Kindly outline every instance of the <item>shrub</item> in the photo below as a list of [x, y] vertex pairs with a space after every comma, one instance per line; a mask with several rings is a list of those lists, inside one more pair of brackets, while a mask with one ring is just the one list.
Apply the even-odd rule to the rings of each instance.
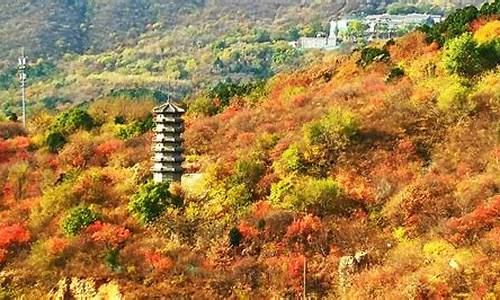
[[317, 217], [309, 214], [302, 218], [294, 221], [291, 225], [289, 225], [286, 232], [286, 236], [289, 238], [293, 238], [301, 236], [302, 237], [307, 237], [321, 230], [322, 228], [321, 220]]
[[148, 114], [146, 118], [140, 121], [136, 121], [129, 124], [120, 126], [117, 131], [116, 136], [124, 140], [127, 140], [139, 135], [143, 134], [153, 129], [155, 124], [154, 123], [152, 114]]
[[394, 67], [396, 68], [392, 68], [386, 79], [386, 82], [391, 82], [404, 76], [404, 74], [405, 74], [403, 69], [399, 67]]
[[447, 17], [443, 22], [436, 24], [432, 26], [425, 25], [419, 28], [420, 31], [426, 33], [428, 42], [432, 42], [434, 41], [442, 45], [449, 39], [456, 37], [462, 34], [467, 31], [470, 22], [474, 20], [478, 17], [478, 12], [477, 8], [471, 5], [457, 10], [449, 15]]
[[440, 110], [445, 112], [449, 111], [457, 113], [468, 113], [474, 109], [474, 103], [470, 101], [468, 96], [470, 92], [470, 89], [461, 83], [461, 81], [457, 79], [451, 78], [448, 86], [443, 87], [437, 99], [437, 106]]
[[264, 166], [261, 162], [257, 160], [245, 159], [241, 159], [236, 162], [235, 167], [234, 173], [231, 178], [231, 181], [236, 184], [241, 183], [252, 189], [259, 180], [263, 174], [265, 170]]
[[0, 138], [4, 139], [8, 139], [13, 138], [17, 136], [24, 136], [26, 135], [26, 131], [22, 125], [18, 123], [14, 122], [1, 122], [0, 120]]
[[[27, 243], [31, 238], [31, 234], [23, 225], [19, 224], [14, 224], [12, 225], [8, 225], [0, 227], [0, 264], [4, 262], [7, 258], [8, 254], [10, 248], [16, 245], [22, 245]], [[0, 297], [1, 299], [1, 292]]]
[[462, 76], [471, 77], [477, 74], [482, 70], [480, 54], [478, 50], [477, 44], [470, 33], [465, 33], [460, 36], [451, 40], [446, 43], [443, 53], [443, 63], [450, 73]]
[[163, 183], [155, 183], [151, 181], [140, 187], [139, 193], [134, 195], [128, 206], [129, 211], [138, 219], [141, 224], [145, 225], [152, 222], [159, 217], [168, 206], [176, 207], [180, 207], [183, 202], [181, 198], [172, 196], [169, 190], [169, 184]]
[[202, 96], [197, 97], [190, 101], [188, 105], [188, 109], [189, 113], [191, 113], [197, 116], [212, 116], [218, 113], [218, 108], [216, 104], [213, 99], [207, 96], [202, 95]]
[[49, 132], [45, 140], [45, 144], [46, 144], [50, 152], [55, 153], [57, 153], [67, 142], [67, 140], [64, 134], [63, 134], [59, 131], [52, 131], [50, 132]]
[[450, 244], [443, 240], [435, 240], [427, 242], [422, 248], [424, 255], [429, 259], [436, 259], [450, 257], [454, 252], [454, 247]]
[[218, 108], [218, 112], [220, 112], [226, 107], [230, 104], [230, 100], [234, 97], [240, 97], [247, 96], [259, 90], [264, 89], [265, 81], [260, 80], [252, 82], [236, 82], [230, 79], [228, 79], [219, 82], [208, 90], [206, 93], [207, 96], [212, 99], [217, 99], [220, 101], [220, 105]]
[[122, 226], [97, 221], [86, 228], [85, 232], [90, 235], [90, 237], [94, 242], [106, 245], [114, 248], [125, 242], [129, 238], [131, 234], [130, 230]]
[[75, 235], [83, 229], [100, 219], [100, 216], [90, 208], [86, 206], [78, 206], [80, 207], [73, 208], [63, 220], [61, 225], [63, 231], [66, 235], [71, 236]]
[[94, 119], [85, 111], [81, 109], [76, 108], [65, 111], [59, 115], [55, 121], [51, 126], [52, 131], [59, 131], [66, 134], [71, 133], [79, 129], [83, 129], [88, 131], [92, 129], [95, 125]]
[[446, 224], [447, 229], [449, 230], [451, 235], [450, 240], [455, 243], [462, 243], [465, 241], [471, 241], [477, 238], [481, 231], [491, 229], [500, 216], [500, 196], [494, 196], [487, 202], [480, 205], [473, 211], [459, 218], [450, 218]]
[[243, 240], [243, 236], [237, 227], [233, 227], [229, 232], [228, 238], [229, 236], [229, 242], [231, 246], [236, 247], [240, 245], [240, 244]]
[[356, 135], [359, 127], [359, 122], [353, 113], [337, 108], [332, 110], [323, 118], [318, 121], [313, 121], [305, 126], [305, 140], [311, 145], [322, 145], [329, 149], [341, 149], [348, 143], [350, 139]]
[[9, 225], [0, 227], [0, 249], [7, 249], [12, 246], [16, 244], [21, 244], [26, 243], [30, 240], [31, 236], [29, 232], [23, 225], [19, 224]]
[[54, 266], [63, 266], [69, 253], [69, 244], [68, 240], [55, 237], [48, 240], [38, 240], [35, 244], [31, 246], [31, 251], [30, 255], [29, 262], [33, 267], [40, 271], [44, 271]]
[[306, 168], [304, 160], [303, 154], [300, 149], [298, 144], [292, 144], [288, 149], [283, 152], [279, 160], [275, 161], [273, 165], [274, 170], [279, 174], [283, 176], [289, 173], [302, 171]]
[[146, 262], [151, 265], [154, 269], [156, 271], [161, 273], [166, 272], [171, 269], [174, 265], [174, 264], [173, 260], [169, 257], [161, 254], [161, 252], [148, 250], [144, 252], [144, 257]]
[[30, 226], [36, 230], [44, 228], [50, 220], [51, 220], [58, 214], [63, 211], [69, 210], [70, 208], [78, 203], [72, 189], [75, 180], [72, 178], [72, 174], [66, 174], [65, 179], [62, 183], [46, 189], [42, 198], [38, 204], [32, 208], [30, 215]]
[[109, 187], [113, 185], [113, 180], [110, 175], [104, 172], [100, 169], [94, 169], [94, 168], [84, 172], [74, 183], [72, 190], [75, 196], [81, 203], [92, 204], [100, 204], [105, 203], [112, 204], [114, 199], [116, 198], [115, 195], [114, 190]]
[[257, 237], [259, 234], [259, 229], [244, 221], [242, 221], [238, 226], [237, 228], [241, 234], [244, 239], [249, 239]]
[[490, 3], [488, 2], [486, 2], [481, 6], [480, 11], [480, 15], [485, 16], [499, 14], [500, 12], [500, 1], [496, 0]]
[[354, 202], [346, 198], [343, 190], [338, 183], [333, 180], [328, 178], [324, 179], [319, 179], [304, 177], [291, 177], [289, 176], [272, 186], [269, 198], [273, 204], [283, 208], [293, 210], [299, 212], [309, 212], [316, 215], [341, 214], [347, 211], [354, 206]]
[[8, 177], [8, 181], [12, 190], [13, 194], [15, 200], [20, 200], [25, 197], [28, 185], [29, 171], [29, 165], [25, 162], [21, 161], [17, 163], [10, 166]]
[[365, 47], [361, 52], [361, 57], [358, 61], [357, 64], [360, 66], [365, 67], [376, 61], [385, 61], [389, 60], [390, 56], [389, 52], [385, 49], [383, 49], [372, 47]]
[[112, 271], [116, 271], [120, 269], [119, 252], [119, 250], [117, 249], [111, 249], [107, 251], [105, 257], [105, 263]]
[[475, 40], [479, 43], [486, 43], [499, 39], [500, 35], [500, 20], [495, 20], [487, 23], [479, 28], [474, 34], [474, 40]]

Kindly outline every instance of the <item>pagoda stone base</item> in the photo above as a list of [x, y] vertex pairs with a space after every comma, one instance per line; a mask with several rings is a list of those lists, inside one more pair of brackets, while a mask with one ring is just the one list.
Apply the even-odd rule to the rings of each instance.
[[182, 177], [182, 173], [153, 173], [153, 181], [157, 183], [168, 182], [173, 182], [175, 181], [180, 182]]

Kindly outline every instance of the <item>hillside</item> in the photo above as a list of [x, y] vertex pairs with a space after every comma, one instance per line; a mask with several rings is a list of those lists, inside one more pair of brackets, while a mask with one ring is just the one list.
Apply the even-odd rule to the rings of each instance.
[[[209, 35], [216, 26], [171, 29], [184, 43], [179, 45], [154, 30], [141, 36], [142, 43], [98, 54], [69, 55], [59, 64], [40, 60], [32, 70], [31, 95], [50, 95], [60, 99], [39, 97], [45, 105], [54, 108], [31, 110], [27, 129], [8, 116], [0, 116], [0, 299], [120, 298], [267, 299], [309, 297], [313, 299], [494, 299], [500, 292], [498, 255], [500, 248], [500, 1], [479, 8], [469, 7], [452, 12], [443, 23], [415, 31], [395, 40], [377, 41], [351, 53], [321, 52], [297, 53], [281, 43], [272, 41], [261, 27]], [[156, 86], [175, 84], [186, 88], [185, 147], [187, 173], [182, 183], [151, 183], [152, 108], [168, 96]], [[188, 57], [183, 57], [184, 45], [197, 41], [201, 43]], [[6, 96], [12, 88], [8, 72], [0, 80]], [[211, 75], [212, 85], [196, 78]], [[71, 97], [78, 97], [85, 104], [75, 106]], [[175, 54], [160, 49], [180, 49]], [[179, 60], [173, 66], [171, 54]]]
[[[167, 94], [178, 100], [225, 80], [245, 81], [257, 79], [266, 79], [281, 71], [309, 63], [308, 53], [304, 54], [291, 48], [287, 43], [301, 36], [313, 36], [326, 30], [331, 17], [338, 14], [380, 12], [386, 8], [387, 2], [371, 1], [314, 1], [292, 0], [240, 1], [222, 0], [200, 1], [144, 0], [124, 1], [115, 0], [109, 1], [43, 1], [22, 0], [14, 2], [0, 3], [0, 41], [0, 95], [2, 112], [19, 114], [19, 91], [16, 76], [16, 58], [24, 46], [29, 59], [28, 88], [28, 111], [32, 113], [84, 103], [119, 90], [147, 89], [150, 93]], [[446, 1], [447, 7], [453, 7], [454, 1]]]
[[[344, 7], [343, 13], [383, 10], [389, 2], [375, 1], [368, 2], [356, 0], [347, 1], [275, 0], [246, 1], [224, 0], [128, 0], [91, 1], [87, 0], [50, 0], [44, 1], [20, 0], [0, 3], [0, 21], [2, 25], [0, 29], [0, 70], [19, 54], [21, 47], [26, 47], [31, 58], [57, 59], [68, 53], [98, 53], [125, 45], [133, 45], [139, 41], [141, 34], [146, 33], [153, 24], [163, 25], [162, 33], [167, 35], [170, 28], [193, 25], [202, 26], [206, 24], [213, 23], [222, 18], [232, 18], [237, 24], [243, 22], [262, 23], [270, 25], [283, 22], [289, 24], [306, 22], [318, 17], [327, 19], [338, 12], [340, 7]], [[454, 5], [479, 4], [480, 2], [467, 0], [458, 2], [444, 1], [441, 5]]]
[[[99, 53], [122, 45], [135, 44], [143, 33], [147, 32], [149, 27], [155, 23], [163, 26], [162, 33], [167, 35], [170, 28], [191, 24], [201, 26], [226, 16], [233, 18], [237, 21], [246, 21], [270, 23], [281, 16], [289, 17], [288, 10], [307, 9], [301, 14], [319, 9], [317, 5], [311, 10], [308, 6], [314, 6], [311, 2], [283, 0], [249, 1], [213, 0], [208, 1], [192, 0], [188, 1], [158, 0], [148, 1], [140, 0], [122, 1], [124, 0], [96, 1], [77, 0], [73, 1], [58, 1], [54, 0], [44, 1], [21, 0], [14, 2], [5, 2], [0, 5], [0, 19], [2, 23], [0, 34], [1, 45], [0, 52], [0, 59], [12, 58], [19, 53], [21, 47], [25, 47], [32, 58], [58, 58], [67, 53]], [[329, 2], [321, 6], [329, 11], [337, 5]], [[295, 19], [289, 19], [290, 23]]]

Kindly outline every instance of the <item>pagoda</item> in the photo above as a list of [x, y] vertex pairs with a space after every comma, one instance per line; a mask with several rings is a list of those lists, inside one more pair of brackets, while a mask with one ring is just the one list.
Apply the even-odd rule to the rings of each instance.
[[182, 144], [183, 140], [182, 134], [184, 131], [184, 122], [182, 117], [185, 112], [185, 110], [173, 102], [169, 101], [166, 103], [153, 109], [153, 114], [156, 125], [154, 129], [155, 135], [153, 139], [153, 158], [152, 156], [153, 165], [152, 169], [154, 182], [160, 183], [167, 182], [180, 181], [183, 173], [182, 162], [184, 161]]

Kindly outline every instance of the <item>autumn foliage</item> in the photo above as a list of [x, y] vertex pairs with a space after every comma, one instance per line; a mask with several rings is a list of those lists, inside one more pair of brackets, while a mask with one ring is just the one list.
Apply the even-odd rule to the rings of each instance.
[[6, 260], [9, 249], [17, 245], [18, 246], [23, 245], [30, 241], [31, 237], [30, 233], [23, 225], [19, 224], [15, 224], [11, 225], [0, 226], [0, 262]]
[[[495, 14], [485, 15], [468, 7], [434, 29], [426, 28], [390, 41], [375, 41], [366, 48], [345, 55], [337, 52], [306, 52], [309, 63], [255, 82], [218, 81], [186, 99], [185, 175], [180, 183], [155, 183], [151, 181], [151, 108], [156, 104], [153, 98], [131, 100], [117, 92], [97, 97], [91, 103], [55, 114], [39, 113], [25, 131], [16, 122], [0, 122], [0, 272], [13, 278], [0, 279], [0, 299], [4, 291], [14, 291], [15, 298], [43, 299], [61, 278], [93, 278], [97, 283], [116, 281], [125, 298], [299, 299], [305, 291], [307, 299], [419, 299], [476, 298], [493, 299], [498, 293], [498, 272], [500, 200], [499, 91], [500, 78], [494, 58], [485, 63], [484, 57], [496, 58], [498, 22]], [[248, 62], [249, 56], [241, 57], [221, 43], [215, 53], [226, 56], [221, 61]], [[151, 68], [166, 68], [151, 62]], [[148, 50], [158, 54], [156, 45]]]
[[86, 228], [85, 232], [89, 235], [91, 240], [99, 244], [102, 244], [111, 247], [116, 247], [125, 242], [131, 235], [131, 231], [121, 226], [108, 223], [104, 223], [97, 221]]

